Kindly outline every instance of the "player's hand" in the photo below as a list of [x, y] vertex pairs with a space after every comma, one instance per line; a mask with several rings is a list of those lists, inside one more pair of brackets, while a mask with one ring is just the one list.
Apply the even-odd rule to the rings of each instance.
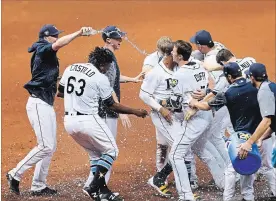
[[199, 102], [195, 99], [191, 99], [189, 103], [189, 106], [193, 108], [194, 107], [196, 107], [196, 103]]
[[195, 109], [193, 109], [189, 108], [185, 113], [184, 120], [188, 121], [188, 120], [192, 118], [190, 117], [192, 117], [196, 114], [197, 110]]
[[[142, 82], [143, 80], [143, 78], [146, 72], [141, 72], [141, 74], [140, 72], [138, 76], [137, 74], [137, 76], [133, 78], [133, 82], [137, 83], [138, 82]], [[141, 80], [141, 78], [142, 78], [142, 79]]]
[[124, 114], [119, 114], [119, 118], [121, 119], [121, 122], [124, 128], [131, 128], [132, 126], [132, 125], [129, 119], [128, 115]]
[[137, 109], [134, 114], [135, 115], [138, 117], [140, 117], [145, 118], [148, 114], [148, 112], [146, 110], [142, 109]]
[[264, 140], [259, 139], [256, 143], [258, 147], [258, 149], [260, 149], [262, 145], [263, 141]]
[[80, 29], [81, 35], [82, 36], [87, 36], [94, 35], [98, 33], [99, 32], [91, 27], [83, 27]]
[[163, 107], [161, 107], [159, 111], [160, 113], [165, 119], [169, 124], [172, 124], [172, 118], [171, 113], [167, 108]]
[[250, 152], [252, 149], [252, 144], [249, 143], [249, 141], [245, 141], [247, 142], [241, 144], [237, 147], [239, 148], [238, 154], [240, 159], [245, 159], [247, 156], [249, 151]]
[[203, 99], [206, 95], [205, 92], [205, 90], [198, 89], [194, 91], [193, 90], [192, 96], [191, 94], [192, 98], [193, 98], [197, 100]]

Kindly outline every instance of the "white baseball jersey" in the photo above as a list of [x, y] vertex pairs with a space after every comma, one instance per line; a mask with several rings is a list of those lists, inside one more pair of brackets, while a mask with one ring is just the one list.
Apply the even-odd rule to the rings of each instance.
[[250, 65], [257, 62], [256, 61], [254, 58], [250, 57], [246, 57], [242, 59], [237, 59], [236, 61], [239, 65], [241, 69], [243, 76], [244, 78], [245, 76], [245, 72], [248, 68], [249, 70]]
[[98, 114], [98, 102], [100, 97], [103, 101], [108, 98], [112, 95], [113, 90], [110, 86], [108, 79], [104, 74], [100, 73], [96, 67], [89, 63], [77, 63], [70, 66], [66, 68], [61, 80], [60, 81], [60, 85], [64, 86], [64, 106], [66, 112], [71, 112], [76, 111], [85, 114]]
[[143, 66], [147, 65], [153, 68], [158, 65], [159, 62], [161, 61], [162, 57], [158, 51], [156, 51], [154, 52], [149, 55], [144, 59]]
[[174, 72], [170, 70], [166, 67], [162, 61], [154, 67], [152, 71], [151, 71], [146, 75], [144, 80], [141, 86], [141, 90], [151, 95], [157, 100], [166, 100], [173, 94], [171, 85], [173, 74]]
[[188, 102], [190, 101], [192, 92], [198, 89], [206, 90], [207, 89], [208, 81], [208, 73], [201, 64], [191, 62], [187, 64], [180, 67], [179, 68], [174, 74], [172, 81], [173, 90], [174, 94], [183, 96], [183, 104], [187, 106]]
[[[241, 69], [243, 77], [245, 77], [245, 76], [244, 72], [249, 68], [251, 64], [256, 63], [256, 60], [254, 58], [250, 57], [246, 57], [242, 59], [238, 59], [237, 58], [236, 63], [238, 63]], [[218, 92], [222, 92], [225, 88], [229, 86], [229, 84], [224, 75], [223, 73], [221, 76], [220, 75], [216, 81], [216, 84], [213, 90], [214, 91], [218, 93]]]

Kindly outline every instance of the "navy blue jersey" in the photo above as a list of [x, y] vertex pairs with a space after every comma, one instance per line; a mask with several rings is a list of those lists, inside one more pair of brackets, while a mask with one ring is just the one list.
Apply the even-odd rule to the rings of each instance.
[[258, 126], [262, 119], [259, 106], [257, 97], [258, 91], [252, 84], [245, 79], [242, 78], [235, 81], [228, 89], [225, 93], [226, 105], [229, 111], [231, 120], [233, 127], [236, 132], [241, 131], [246, 131], [252, 134]]
[[[110, 84], [114, 91], [117, 96], [119, 103], [120, 101], [120, 71], [119, 66], [117, 62], [117, 60], [113, 52], [109, 51], [111, 52], [113, 57], [113, 61], [111, 66], [109, 70], [107, 71], [105, 75], [108, 77]], [[111, 110], [106, 106], [104, 104], [102, 100], [99, 100], [99, 113], [98, 113], [100, 117], [105, 118], [105, 117], [118, 118], [118, 113], [117, 113], [112, 110]]]
[[56, 54], [57, 52], [52, 49], [52, 44], [43, 39], [38, 39], [40, 40], [33, 44], [31, 48], [27, 49], [29, 53], [33, 53], [31, 60], [31, 71], [32, 77], [30, 81], [23, 86], [29, 93], [34, 95], [49, 104], [49, 105], [53, 105], [56, 92], [57, 92], [57, 79], [59, 75], [59, 64], [58, 59]]

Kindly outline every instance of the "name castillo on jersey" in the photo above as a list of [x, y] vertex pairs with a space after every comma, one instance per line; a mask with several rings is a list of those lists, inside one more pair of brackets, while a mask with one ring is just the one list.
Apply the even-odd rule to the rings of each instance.
[[88, 77], [92, 77], [95, 73], [95, 71], [94, 71], [90, 68], [87, 67], [82, 64], [83, 65], [78, 64], [75, 64], [71, 65], [69, 69], [71, 70], [69, 71], [74, 71], [82, 73], [88, 76]]
[[100, 73], [96, 67], [89, 63], [78, 63], [67, 67], [60, 81], [60, 85], [64, 86], [64, 105], [65, 111], [69, 112], [73, 111], [77, 111], [84, 114], [98, 114], [98, 104], [100, 97], [103, 101], [108, 98], [112, 95], [113, 90], [110, 86], [108, 79], [104, 74]]

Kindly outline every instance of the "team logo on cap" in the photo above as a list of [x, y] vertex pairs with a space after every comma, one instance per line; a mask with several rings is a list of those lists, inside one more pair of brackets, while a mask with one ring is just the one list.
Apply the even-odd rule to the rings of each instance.
[[43, 33], [47, 36], [49, 35], [49, 31], [48, 30]]

